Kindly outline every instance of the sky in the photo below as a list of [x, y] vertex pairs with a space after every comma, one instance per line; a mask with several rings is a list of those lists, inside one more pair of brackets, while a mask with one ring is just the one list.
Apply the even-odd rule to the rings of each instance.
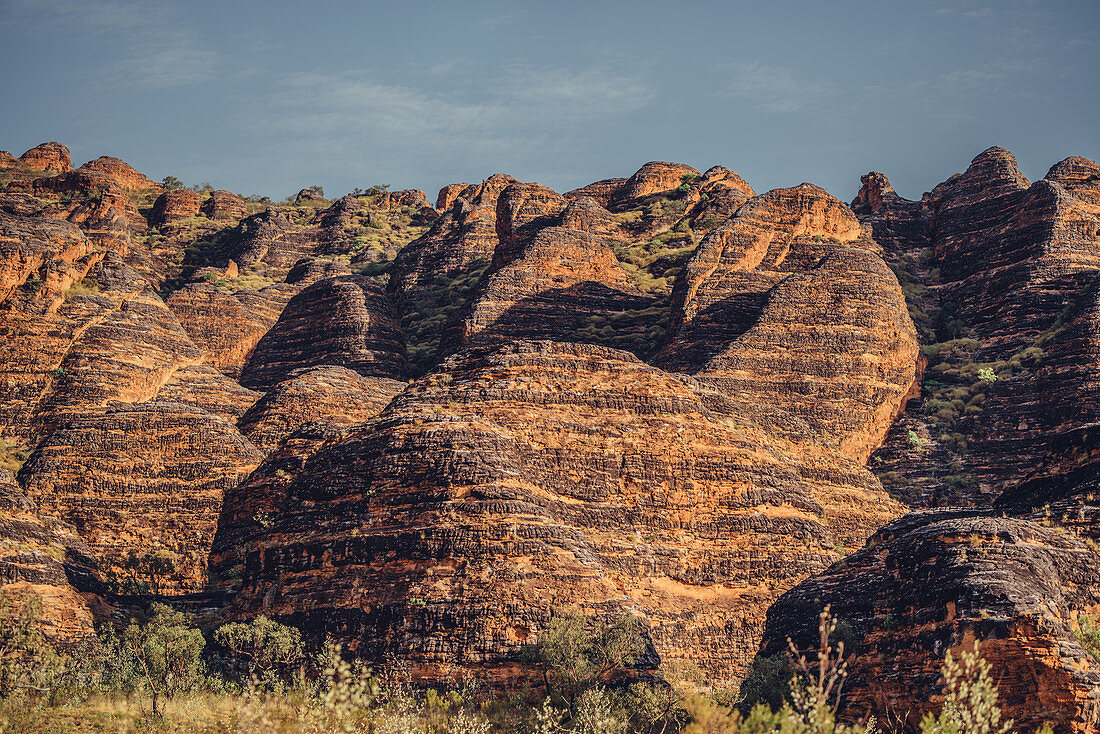
[[156, 180], [168, 177], [278, 199], [317, 184], [330, 196], [377, 184], [435, 192], [448, 182], [477, 182], [499, 171], [565, 191], [599, 179], [629, 175], [650, 159], [683, 162], [702, 170], [720, 164], [740, 173], [758, 192], [810, 181], [849, 201], [867, 170], [884, 171], [902, 196], [918, 198], [992, 144], [1009, 148], [1032, 180], [1069, 154], [1100, 159], [1100, 0], [949, 0], [652, 2], [502, 2], [248, 2], [244, 0], [0, 0], [0, 147], [17, 155], [43, 141], [58, 140], [71, 149], [74, 166], [101, 155], [116, 155]]

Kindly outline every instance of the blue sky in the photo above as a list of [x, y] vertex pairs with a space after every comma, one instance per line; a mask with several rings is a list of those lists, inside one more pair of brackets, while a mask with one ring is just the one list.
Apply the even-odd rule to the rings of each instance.
[[720, 163], [742, 174], [759, 191], [811, 181], [848, 201], [858, 188], [858, 175], [873, 169], [885, 171], [900, 194], [913, 198], [964, 167], [979, 152], [994, 143], [1011, 149], [1032, 179], [1069, 154], [1100, 158], [1100, 1], [1014, 0], [827, 2], [464, 2], [459, 3], [327, 2], [0, 0], [0, 147], [17, 154], [47, 139], [68, 144], [76, 164], [103, 154], [117, 155], [157, 180], [169, 174], [191, 182], [279, 198], [318, 183], [331, 195], [379, 183], [425, 189], [432, 198], [439, 186], [504, 172], [563, 191], [601, 178], [628, 175], [649, 159], [680, 161], [702, 169]]

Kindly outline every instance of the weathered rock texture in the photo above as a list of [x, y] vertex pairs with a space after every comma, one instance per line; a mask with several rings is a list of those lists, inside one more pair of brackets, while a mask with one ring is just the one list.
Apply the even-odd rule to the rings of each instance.
[[910, 714], [910, 723], [937, 703], [937, 669], [944, 652], [980, 644], [990, 661], [1007, 711], [1024, 730], [1049, 720], [1057, 731], [1095, 732], [1100, 726], [1100, 662], [1082, 648], [1076, 634], [1080, 615], [1100, 612], [1097, 544], [1100, 510], [1096, 505], [1100, 467], [1100, 261], [1100, 169], [1088, 159], [1072, 158], [1055, 165], [1043, 180], [1028, 183], [1007, 151], [993, 147], [975, 158], [969, 169], [912, 203], [896, 195], [883, 174], [869, 173], [853, 206], [866, 219], [902, 282], [929, 361], [920, 395], [890, 431], [871, 462], [890, 491], [915, 506], [994, 506], [990, 509], [917, 511], [882, 530], [861, 551], [785, 595], [770, 611], [764, 652], [778, 653], [787, 634], [806, 642], [823, 603], [851, 625], [858, 648], [847, 690], [850, 714]]
[[79, 170], [103, 175], [123, 190], [130, 191], [159, 188], [161, 186], [120, 159], [109, 156], [102, 156], [82, 165]]
[[406, 367], [404, 344], [400, 324], [383, 289], [362, 276], [344, 276], [320, 281], [302, 291], [291, 300], [273, 328], [259, 340], [242, 373], [241, 384], [254, 389], [268, 390], [298, 368], [319, 365], [343, 366], [367, 376], [403, 379]]
[[69, 149], [61, 143], [53, 142], [47, 142], [30, 149], [20, 156], [19, 160], [33, 169], [53, 173], [63, 173], [72, 169]]
[[878, 447], [917, 375], [918, 341], [899, 285], [872, 243], [862, 238], [861, 226], [847, 207], [815, 186], [807, 184], [791, 189], [781, 189], [756, 197], [740, 207], [736, 215], [706, 237], [686, 267], [673, 293], [672, 338], [659, 357], [659, 363], [689, 372], [730, 394], [749, 395], [807, 420], [820, 436], [832, 436], [844, 453], [861, 462]]
[[213, 556], [217, 579], [240, 578], [235, 615], [265, 614], [300, 625], [311, 635], [333, 634], [373, 660], [394, 652], [427, 678], [440, 677], [455, 666], [505, 677], [516, 673], [517, 654], [556, 609], [578, 607], [595, 614], [625, 608], [642, 615], [659, 653], [666, 659], [692, 659], [718, 680], [738, 675], [756, 647], [764, 608], [779, 592], [839, 557], [834, 547], [855, 545], [898, 511], [865, 470], [823, 447], [772, 433], [746, 418], [745, 406], [706, 389], [693, 380], [664, 373], [625, 352], [583, 345], [520, 341], [499, 349], [465, 352], [397, 397], [382, 416], [341, 436], [295, 433], [248, 482], [229, 493]]
[[[880, 174], [869, 174], [858, 200], [867, 202], [875, 238], [887, 246], [893, 267], [905, 278], [911, 309], [922, 328], [931, 361], [923, 396], [896, 425], [878, 456], [889, 489], [917, 505], [990, 504], [1004, 490], [1033, 476], [1059, 470], [1064, 458], [1057, 445], [1076, 431], [1100, 418], [1095, 374], [1100, 352], [1094, 333], [1098, 322], [1093, 306], [1100, 269], [1100, 169], [1088, 159], [1072, 158], [1054, 166], [1046, 178], [1029, 185], [1006, 150], [994, 147], [978, 156], [966, 172], [938, 186], [918, 204], [898, 198]], [[979, 368], [997, 379], [979, 380]]]
[[91, 593], [81, 594], [80, 588], [87, 590], [98, 583], [88, 548], [70, 526], [54, 518], [40, 515], [38, 506], [24, 494], [9, 472], [0, 469], [0, 595], [21, 605], [36, 597], [41, 603], [41, 622], [43, 631], [51, 641], [62, 646], [95, 635], [95, 623], [102, 621], [104, 607], [101, 600]]
[[207, 556], [224, 493], [256, 468], [262, 456], [232, 425], [204, 411], [177, 403], [152, 402], [140, 404], [115, 404], [96, 414], [87, 415], [46, 436], [19, 474], [29, 497], [39, 504], [41, 512], [71, 523], [104, 569], [119, 571], [119, 563], [126, 552], [150, 553], [162, 549], [170, 553], [176, 567], [164, 589], [177, 593], [205, 589]]
[[972, 650], [976, 641], [991, 666], [1005, 715], [1014, 719], [1020, 730], [1031, 730], [1048, 721], [1059, 731], [1093, 732], [1100, 723], [1100, 662], [1092, 658], [1075, 637], [1078, 612], [1094, 613], [1100, 606], [1100, 555], [1073, 534], [1025, 520], [980, 515], [973, 511], [915, 512], [881, 530], [858, 552], [782, 596], [769, 611], [762, 652], [770, 656], [784, 652], [788, 635], [803, 649], [813, 649], [817, 615], [827, 603], [836, 618], [844, 621], [849, 651], [854, 653], [846, 686], [844, 715], [856, 719], [872, 713], [885, 722], [907, 714], [910, 726], [941, 704], [939, 668], [946, 651]]
[[295, 370], [270, 390], [240, 418], [239, 429], [261, 450], [270, 451], [289, 435], [303, 426], [319, 420], [337, 426], [348, 426], [365, 422], [382, 412], [394, 397], [405, 388], [406, 383], [385, 378], [364, 376], [346, 367], [320, 366]]
[[518, 252], [502, 237], [503, 254], [498, 250], [497, 265], [485, 279], [469, 316], [463, 321], [461, 343], [466, 346], [502, 340], [551, 338], [562, 341], [584, 341], [583, 331], [594, 318], [607, 318], [613, 315], [627, 316], [616, 323], [620, 330], [645, 329], [625, 312], [644, 310], [654, 304], [654, 299], [639, 291], [630, 277], [623, 271], [606, 241], [600, 237], [578, 230], [550, 227], [541, 230]]
[[160, 194], [155, 201], [149, 220], [151, 225], [158, 227], [170, 226], [178, 222], [198, 215], [202, 201], [201, 195], [196, 192], [185, 189], [170, 189]]
[[203, 214], [211, 219], [233, 221], [238, 221], [247, 215], [247, 206], [243, 198], [231, 192], [223, 190], [215, 190], [210, 195], [201, 205], [200, 210]]

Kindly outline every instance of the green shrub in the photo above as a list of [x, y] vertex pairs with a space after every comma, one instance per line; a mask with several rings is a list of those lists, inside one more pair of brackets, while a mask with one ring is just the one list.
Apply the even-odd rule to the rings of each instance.
[[1084, 649], [1091, 655], [1096, 662], [1100, 663], [1100, 624], [1095, 616], [1084, 613], [1078, 613], [1077, 618], [1078, 629], [1075, 632], [1075, 636]]
[[1007, 734], [1012, 731], [1012, 720], [1004, 720], [998, 704], [998, 692], [990, 677], [990, 664], [980, 657], [977, 642], [973, 652], [963, 652], [957, 661], [948, 650], [941, 672], [944, 682], [945, 701], [938, 715], [927, 713], [920, 723], [920, 734]]
[[153, 603], [146, 619], [140, 624], [133, 622], [126, 628], [123, 638], [133, 652], [141, 676], [152, 695], [153, 714], [158, 714], [158, 703], [162, 698], [169, 699], [179, 693], [194, 690], [203, 682], [203, 677], [201, 656], [206, 644], [200, 631], [194, 628], [190, 619], [185, 615], [159, 603]]
[[245, 623], [236, 622], [223, 625], [214, 631], [214, 640], [228, 651], [227, 664], [228, 672], [239, 680], [251, 679], [271, 690], [281, 690], [305, 661], [304, 648], [300, 630], [277, 623], [261, 615], [251, 622]]

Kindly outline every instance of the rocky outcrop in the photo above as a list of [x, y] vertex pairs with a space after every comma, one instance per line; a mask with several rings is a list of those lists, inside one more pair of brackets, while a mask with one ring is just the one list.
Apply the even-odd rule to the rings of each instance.
[[0, 230], [10, 247], [2, 251], [7, 294], [2, 304], [7, 353], [0, 376], [0, 400], [4, 431], [26, 438], [39, 435], [63, 421], [113, 400], [140, 401], [151, 399], [178, 368], [198, 362], [202, 355], [148, 283], [111, 253], [100, 249], [71, 224], [49, 220], [0, 215]]
[[103, 621], [106, 611], [101, 599], [89, 590], [101, 586], [95, 572], [90, 551], [71, 526], [52, 517], [40, 515], [38, 506], [24, 494], [8, 470], [0, 470], [0, 596], [19, 605], [36, 598], [41, 604], [40, 624], [42, 632], [56, 645], [62, 648], [95, 635], [95, 625]]
[[480, 184], [467, 187], [448, 211], [435, 221], [430, 230], [399, 253], [395, 260], [390, 283], [390, 289], [399, 305], [415, 299], [421, 289], [437, 275], [462, 271], [478, 260], [488, 263], [492, 258], [498, 242], [496, 230], [497, 203], [501, 192], [516, 181], [513, 177], [498, 173]]
[[685, 176], [691, 179], [699, 177], [701, 173], [692, 167], [685, 164], [654, 161], [645, 164], [626, 181], [616, 196], [621, 199], [635, 199], [672, 190], [680, 186], [684, 181]]
[[556, 223], [567, 202], [564, 198], [548, 188], [535, 183], [517, 183], [509, 184], [501, 193], [497, 202], [497, 211], [495, 223], [497, 236], [499, 241], [493, 256], [493, 266], [497, 269], [508, 264], [518, 256], [525, 244], [531, 240], [538, 231]]
[[970, 507], [915, 512], [880, 531], [862, 550], [783, 596], [770, 612], [763, 652], [779, 653], [786, 635], [805, 642], [816, 631], [815, 616], [824, 603], [849, 626], [856, 653], [846, 687], [850, 717], [910, 713], [910, 723], [938, 702], [938, 665], [947, 650], [969, 649], [976, 640], [992, 666], [1006, 712], [1024, 730], [1049, 721], [1057, 731], [1090, 732], [1100, 727], [1100, 662], [1080, 646], [1078, 615], [1100, 611], [1097, 545], [1100, 509], [1096, 507], [1100, 408], [1100, 282], [1097, 166], [1086, 159], [1072, 158], [1055, 165], [1045, 179], [1029, 184], [1007, 151], [995, 147], [977, 156], [968, 170], [913, 203], [896, 195], [882, 174], [868, 174], [853, 207], [866, 218], [905, 285], [911, 311], [923, 317], [928, 366], [920, 395], [892, 429], [871, 462], [890, 491], [915, 506]]
[[[498, 255], [501, 265], [493, 269], [484, 281], [470, 314], [463, 322], [460, 342], [463, 346], [515, 339], [553, 339], [561, 341], [593, 341], [599, 339], [611, 344], [615, 337], [647, 329], [646, 318], [637, 314], [653, 306], [654, 299], [638, 291], [633, 281], [619, 265], [607, 242], [599, 236], [559, 227], [549, 227], [543, 229], [508, 262]], [[585, 329], [591, 326], [593, 319], [616, 322], [611, 334], [586, 334]]]
[[34, 170], [43, 171], [51, 173], [65, 173], [72, 169], [69, 149], [61, 143], [55, 142], [47, 142], [39, 145], [27, 151], [20, 156], [19, 160]]
[[104, 176], [115, 185], [125, 191], [137, 191], [151, 189], [159, 189], [161, 186], [120, 159], [110, 156], [102, 156], [82, 165], [79, 170]]
[[299, 289], [293, 285], [281, 284], [265, 287], [259, 291], [244, 290], [231, 294], [204, 280], [190, 283], [172, 293], [166, 303], [191, 338], [205, 353], [204, 362], [229, 377], [238, 377], [253, 349], [260, 339], [276, 322], [282, 310]]
[[274, 325], [290, 300], [305, 287], [322, 279], [349, 274], [348, 268], [339, 262], [306, 258], [296, 262], [287, 273], [286, 282], [273, 284], [257, 290], [243, 289], [230, 293], [203, 279], [196, 280], [173, 292], [166, 302], [188, 334], [205, 353], [204, 362], [229, 377], [238, 378], [260, 338]]
[[1016, 518], [984, 516], [973, 511], [925, 511], [911, 514], [877, 532], [863, 549], [783, 595], [769, 611], [762, 651], [766, 656], [783, 653], [788, 636], [802, 649], [816, 649], [817, 615], [825, 604], [843, 625], [847, 652], [854, 653], [845, 685], [845, 717], [857, 719], [872, 713], [884, 722], [907, 714], [909, 724], [943, 703], [939, 688], [939, 667], [945, 654], [980, 646], [982, 656], [990, 662], [1003, 711], [1024, 731], [1049, 721], [1057, 731], [1089, 732], [1100, 726], [1100, 663], [1083, 648], [1075, 635], [1078, 612], [1092, 613], [1100, 606], [1100, 556], [1082, 540], [1059, 529]]
[[596, 201], [603, 207], [608, 207], [616, 200], [629, 179], [623, 178], [612, 178], [598, 181], [577, 189], [571, 190], [563, 195], [568, 198], [588, 197]]
[[365, 376], [344, 367], [320, 366], [296, 370], [266, 393], [239, 421], [240, 430], [258, 447], [269, 452], [288, 436], [307, 424], [318, 421], [337, 426], [349, 426], [367, 421], [380, 413], [405, 386], [404, 382], [383, 378]]
[[405, 348], [399, 321], [383, 289], [362, 276], [343, 276], [320, 281], [302, 291], [289, 302], [275, 325], [258, 342], [241, 374], [241, 384], [253, 389], [268, 390], [298, 368], [319, 365], [344, 366], [366, 376], [402, 379], [406, 368]]
[[845, 454], [861, 462], [878, 447], [917, 377], [918, 343], [900, 287], [848, 208], [819, 188], [806, 183], [792, 189], [781, 189], [756, 197], [741, 206], [734, 217], [706, 236], [673, 291], [672, 337], [658, 358], [660, 364], [690, 372], [727, 393], [748, 395], [807, 420], [819, 437], [831, 436]]
[[296, 194], [294, 202], [297, 205], [305, 204], [310, 205], [327, 205], [328, 201], [314, 188], [304, 188]]
[[246, 389], [214, 368], [204, 365], [190, 365], [177, 370], [159, 391], [153, 399], [158, 402], [173, 402], [201, 409], [234, 425], [252, 406], [261, 397], [259, 393]]
[[210, 219], [226, 221], [239, 221], [248, 215], [247, 205], [243, 198], [232, 192], [224, 190], [215, 190], [210, 195], [200, 206], [200, 211]]
[[865, 470], [820, 446], [794, 443], [746, 419], [743, 404], [708, 390], [694, 381], [652, 368], [625, 352], [578, 344], [516, 342], [495, 350], [464, 352], [399, 395], [381, 417], [339, 436], [292, 435], [261, 470], [227, 496], [212, 568], [220, 579], [239, 578], [233, 615], [264, 614], [299, 625], [313, 638], [331, 633], [370, 660], [398, 654], [420, 677], [437, 678], [457, 668], [510, 677], [522, 675], [517, 656], [557, 609], [579, 608], [590, 614], [629, 609], [641, 616], [662, 660], [691, 659], [717, 682], [740, 674], [755, 648], [767, 604], [779, 593], [839, 557], [836, 547], [853, 546], [898, 511]]
[[736, 173], [722, 166], [714, 166], [706, 171], [700, 178], [690, 183], [690, 189], [684, 198], [687, 205], [686, 215], [691, 219], [693, 230], [700, 235], [704, 235], [730, 217], [747, 201], [756, 195], [754, 190]]
[[202, 202], [202, 196], [196, 192], [185, 189], [170, 189], [160, 194], [155, 201], [149, 219], [150, 224], [156, 227], [170, 226], [180, 221], [198, 216]]
[[431, 208], [426, 195], [423, 191], [415, 189], [407, 189], [409, 190], [390, 191], [386, 191], [380, 199], [379, 204], [382, 209], [387, 211], [400, 208], [411, 207], [418, 211], [425, 208]]
[[471, 184], [465, 183], [455, 183], [442, 187], [437, 194], [435, 209], [441, 214], [450, 210], [452, 205], [457, 199]]
[[[917, 506], [988, 505], [1003, 491], [1033, 476], [1062, 471], [1065, 441], [1100, 416], [1090, 371], [1098, 361], [1095, 339], [1086, 335], [1095, 328], [1096, 316], [1090, 316], [1100, 262], [1100, 182], [1087, 159], [1073, 158], [1053, 166], [1047, 178], [1028, 185], [1008, 152], [995, 147], [976, 157], [967, 172], [939, 185], [917, 205], [884, 190], [878, 210], [869, 217], [876, 236], [890, 249], [892, 266], [905, 280], [911, 314], [920, 321], [930, 362], [922, 396], [892, 429], [875, 460], [889, 490]], [[861, 197], [874, 202], [875, 175], [871, 175]]]
[[37, 502], [42, 512], [72, 524], [104, 572], [123, 575], [119, 564], [130, 549], [141, 555], [162, 551], [169, 553], [174, 569], [162, 588], [171, 594], [205, 589], [206, 563], [223, 495], [257, 467], [262, 457], [257, 449], [224, 420], [198, 409], [176, 403], [153, 402], [138, 404], [116, 404], [74, 420], [45, 437], [19, 474], [29, 497]]
[[401, 318], [407, 341], [410, 367], [414, 375], [423, 374], [438, 362], [445, 331], [453, 329], [466, 313], [475, 291], [493, 256], [499, 241], [496, 229], [497, 205], [502, 191], [518, 181], [510, 176], [497, 174], [479, 184], [468, 186], [447, 210], [433, 222], [430, 229], [399, 252], [394, 259], [388, 284], [388, 290]]

